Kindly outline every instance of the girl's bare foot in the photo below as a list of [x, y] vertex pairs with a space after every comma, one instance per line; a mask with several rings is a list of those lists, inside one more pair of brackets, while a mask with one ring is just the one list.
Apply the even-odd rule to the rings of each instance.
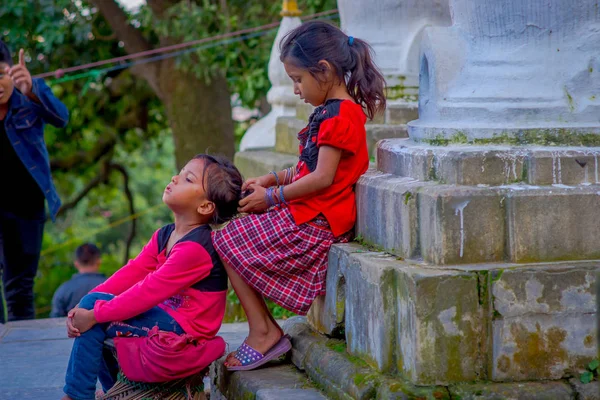
[[74, 400], [71, 398], [67, 395], [64, 396], [60, 399], [63, 400]]

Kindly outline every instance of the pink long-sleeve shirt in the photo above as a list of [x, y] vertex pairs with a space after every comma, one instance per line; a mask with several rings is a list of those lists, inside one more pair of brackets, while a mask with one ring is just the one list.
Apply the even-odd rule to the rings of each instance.
[[123, 321], [138, 315], [158, 305], [176, 320], [187, 334], [203, 339], [213, 338], [220, 328], [226, 307], [227, 274], [212, 244], [209, 225], [203, 225], [192, 230], [176, 243], [167, 255], [166, 250], [167, 242], [174, 229], [173, 223], [158, 230], [136, 258], [130, 261], [107, 280], [91, 291], [114, 294], [116, 297], [109, 301], [97, 300], [94, 307], [94, 314], [97, 322]]

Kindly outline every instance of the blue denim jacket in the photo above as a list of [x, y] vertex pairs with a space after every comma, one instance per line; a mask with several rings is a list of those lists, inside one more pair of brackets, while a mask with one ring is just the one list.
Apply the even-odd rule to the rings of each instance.
[[17, 155], [31, 174], [43, 192], [47, 201], [51, 218], [54, 221], [61, 204], [51, 176], [49, 155], [44, 140], [44, 124], [48, 123], [60, 128], [65, 127], [68, 121], [68, 111], [65, 105], [54, 96], [51, 90], [42, 79], [32, 79], [32, 91], [40, 100], [41, 104], [34, 102], [20, 92], [15, 88], [9, 101], [9, 109], [4, 121], [6, 132], [9, 140], [12, 144]]

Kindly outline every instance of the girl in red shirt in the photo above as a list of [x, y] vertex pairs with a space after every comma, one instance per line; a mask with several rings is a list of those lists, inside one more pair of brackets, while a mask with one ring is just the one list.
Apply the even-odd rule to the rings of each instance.
[[385, 108], [385, 80], [372, 61], [371, 48], [365, 41], [348, 36], [336, 27], [322, 21], [306, 22], [288, 34], [281, 45], [281, 60], [294, 85], [294, 93], [306, 102], [316, 107], [309, 119], [308, 126], [298, 134], [300, 157], [296, 167], [247, 180], [242, 187], [251, 194], [241, 200], [239, 211], [252, 214], [231, 222], [223, 229], [212, 233], [213, 244], [222, 259], [233, 286], [247, 315], [250, 329], [249, 336], [239, 349], [227, 358], [226, 364], [230, 370], [250, 370], [283, 354], [291, 348], [290, 342], [271, 316], [263, 299], [267, 297], [288, 310], [303, 315], [307, 313], [315, 297], [324, 293], [328, 251], [334, 242], [350, 240], [356, 217], [354, 185], [369, 166], [364, 122]]

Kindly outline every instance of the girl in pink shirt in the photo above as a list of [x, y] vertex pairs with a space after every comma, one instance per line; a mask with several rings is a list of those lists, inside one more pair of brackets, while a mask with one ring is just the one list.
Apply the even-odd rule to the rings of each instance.
[[175, 222], [158, 230], [136, 258], [130, 261], [106, 281], [83, 298], [78, 307], [70, 311], [67, 319], [68, 335], [75, 338], [66, 376], [63, 399], [94, 399], [96, 380], [99, 379], [105, 391], [114, 385], [118, 371], [111, 356], [103, 358], [103, 342], [108, 337], [146, 336], [152, 328], [179, 334], [187, 334], [202, 340], [214, 338], [222, 322], [226, 305], [227, 274], [212, 244], [210, 223], [222, 223], [236, 215], [241, 192], [242, 178], [238, 170], [228, 160], [206, 155], [198, 155], [188, 162], [178, 175], [174, 176], [164, 191], [163, 202], [173, 211]]

